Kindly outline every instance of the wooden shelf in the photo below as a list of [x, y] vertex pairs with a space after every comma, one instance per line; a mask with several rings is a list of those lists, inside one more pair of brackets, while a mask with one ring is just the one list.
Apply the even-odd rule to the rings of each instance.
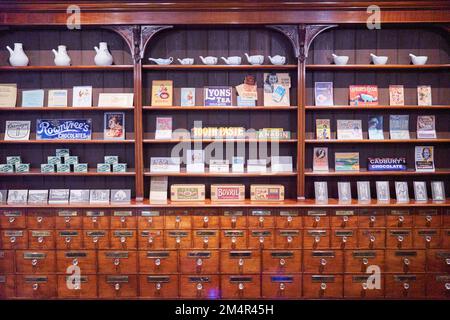
[[47, 112], [56, 111], [60, 112], [63, 111], [80, 111], [84, 112], [105, 111], [115, 110], [120, 111], [134, 110], [134, 107], [99, 107], [93, 106], [95, 107], [0, 107], [0, 112], [10, 111], [15, 112], [34, 112], [49, 111]]
[[180, 172], [171, 172], [173, 173], [165, 172], [151, 172], [146, 168], [144, 175], [147, 176], [159, 176], [182, 177], [231, 177], [229, 178], [236, 177], [275, 177], [282, 176], [280, 177], [297, 176], [297, 171], [291, 172], [271, 172], [269, 171], [264, 173], [242, 172], [243, 173], [235, 172], [231, 172], [219, 173], [209, 172], [207, 168], [204, 172], [195, 173], [191, 172], [186, 172], [186, 168], [182, 168]]
[[40, 169], [34, 168], [30, 168], [30, 172], [18, 173], [0, 173], [0, 177], [7, 177], [36, 176], [135, 176], [135, 169], [127, 169], [127, 172], [97, 172], [96, 169], [89, 169], [88, 172], [76, 172], [64, 173], [60, 172], [48, 173], [41, 173]]
[[21, 67], [5, 66], [0, 66], [0, 72], [5, 72], [10, 71], [14, 72], [18, 71], [22, 71], [27, 72], [25, 71], [33, 72], [37, 71], [60, 72], [71, 72], [94, 71], [131, 71], [134, 69], [133, 65], [114, 65], [108, 66], [86, 65], [76, 65], [72, 66], [25, 66]]
[[446, 138], [438, 138], [436, 139], [390, 139], [376, 140], [362, 139], [342, 140], [332, 139], [328, 140], [306, 139], [305, 142], [307, 144], [376, 144], [389, 143], [389, 144], [398, 143], [450, 143], [450, 139]]
[[194, 106], [190, 107], [182, 106], [175, 106], [163, 107], [155, 106], [157, 107], [151, 106], [144, 106], [142, 110], [156, 110], [161, 111], [165, 110], [170, 111], [206, 111], [211, 110], [244, 111], [280, 111], [289, 110], [293, 111], [298, 109], [297, 106], [281, 106], [283, 107], [275, 106], [257, 106], [253, 107], [231, 106]]
[[311, 64], [306, 66], [306, 70], [340, 70], [345, 71], [356, 70], [370, 70], [374, 71], [378, 70], [382, 70], [386, 71], [391, 70], [395, 71], [400, 70], [408, 71], [409, 70], [413, 71], [416, 70], [444, 70], [450, 68], [450, 64], [427, 64], [423, 65], [401, 64], [388, 64], [384, 65], [362, 64], [334, 65], [333, 64]]
[[190, 70], [194, 71], [196, 70], [200, 71], [227, 70], [231, 71], [236, 70], [295, 70], [299, 67], [296, 65], [173, 65], [157, 65], [149, 64], [141, 66], [145, 70]]
[[313, 171], [310, 169], [305, 170], [305, 176], [321, 177], [332, 176], [413, 176], [446, 175], [450, 175], [450, 169], [437, 169], [433, 172], [418, 172], [414, 170], [398, 171], [370, 171], [366, 170], [354, 171], [335, 171], [334, 169], [330, 169], [330, 171]]
[[157, 140], [153, 138], [148, 139], [144, 139], [142, 143], [151, 144], [178, 143], [182, 142], [199, 143], [199, 142], [204, 143], [220, 142], [223, 143], [227, 142], [240, 143], [254, 143], [265, 142], [269, 143], [273, 142], [284, 143], [297, 143], [298, 139], [288, 139], [268, 140], [241, 138], [219, 139], [193, 139], [189, 138], [171, 139], [163, 139]]
[[[291, 207], [308, 209], [311, 208], [367, 208], [373, 207], [377, 208], [416, 207], [450, 207], [450, 199], [439, 202], [434, 202], [430, 200], [423, 202], [417, 202], [413, 200], [407, 203], [398, 203], [392, 199], [388, 202], [377, 202], [374, 198], [368, 203], [359, 203], [354, 199], [349, 203], [341, 203], [336, 199], [329, 199], [328, 203], [322, 204], [318, 204], [312, 199], [301, 200], [289, 199], [282, 201], [252, 201], [248, 199], [238, 202], [214, 202], [209, 199], [199, 202], [175, 202], [168, 200], [167, 204], [160, 204], [150, 203], [149, 199], [139, 202], [133, 198], [129, 204], [115, 203], [112, 205], [116, 208], [159, 208], [188, 207], [192, 208], [201, 207], [231, 207], [238, 208], [243, 207], [248, 208], [257, 207], [255, 208], [266, 207]], [[111, 208], [112, 204], [16, 204], [12, 205], [4, 204], [0, 204], [0, 209], [25, 208], [76, 208], [80, 209], [89, 208]]]
[[126, 133], [129, 137], [134, 139], [118, 140], [103, 140], [103, 133], [93, 133], [91, 140], [35, 140], [36, 134], [32, 133], [30, 136], [30, 140], [14, 140], [8, 141], [4, 140], [4, 134], [0, 134], [0, 144], [131, 144], [135, 143], [134, 137], [134, 133]]
[[426, 110], [424, 109], [431, 110], [450, 110], [450, 105], [445, 105], [423, 106], [412, 105], [398, 106], [383, 105], [373, 106], [359, 106], [338, 105], [334, 106], [305, 106], [305, 110], [312, 110], [316, 111], [321, 110], [328, 111], [339, 110], [358, 111], [381, 110]]

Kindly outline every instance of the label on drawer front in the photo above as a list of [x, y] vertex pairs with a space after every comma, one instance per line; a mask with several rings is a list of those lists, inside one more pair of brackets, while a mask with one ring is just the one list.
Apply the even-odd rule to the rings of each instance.
[[92, 217], [101, 217], [105, 215], [106, 214], [102, 211], [87, 211], [86, 214], [87, 216]]
[[129, 281], [129, 277], [127, 276], [107, 276], [106, 279], [107, 282], [110, 283], [128, 283]]
[[366, 216], [371, 215], [375, 216], [376, 215], [380, 215], [384, 213], [381, 211], [379, 211], [375, 209], [360, 209], [358, 213], [360, 215]]
[[445, 259], [450, 258], [450, 251], [446, 252], [438, 252], [436, 253], [436, 257], [440, 258], [444, 258]]
[[79, 232], [77, 231], [60, 231], [59, 234], [59, 236], [64, 237], [72, 237], [79, 236]]
[[56, 214], [60, 217], [74, 217], [78, 216], [78, 212], [77, 211], [73, 211], [66, 210], [62, 211], [58, 211], [58, 214]]
[[284, 259], [289, 258], [293, 258], [294, 254], [292, 251], [278, 251], [276, 252], [271, 252], [271, 257], [274, 258]]
[[335, 276], [329, 275], [313, 275], [312, 278], [312, 282], [316, 283], [319, 282], [331, 283], [335, 281]]
[[410, 230], [391, 230], [390, 232], [391, 236], [409, 236], [411, 232]]
[[416, 279], [418, 278], [414, 275], [394, 275], [394, 280], [397, 282], [414, 281], [418, 280]]
[[65, 255], [66, 258], [83, 258], [87, 257], [87, 252], [66, 252]]
[[10, 237], [22, 237], [23, 235], [23, 231], [15, 230], [5, 230], [4, 233], [5, 236]]
[[6, 281], [6, 277], [4, 276], [0, 276], [0, 283], [5, 283]]
[[243, 215], [243, 211], [237, 210], [227, 210], [223, 212], [223, 215], [226, 216], [241, 216]]
[[270, 211], [272, 210], [251, 210], [251, 215], [254, 216], [270, 216], [272, 212]]
[[335, 210], [335, 215], [338, 216], [347, 216], [354, 215], [354, 211], [352, 210], [337, 210], [336, 212]]
[[280, 283], [292, 283], [293, 281], [293, 277], [291, 276], [271, 276], [271, 282]]
[[251, 258], [252, 254], [252, 252], [250, 251], [230, 251], [229, 255], [231, 259], [232, 258]]
[[413, 257], [417, 256], [417, 251], [395, 251], [395, 256], [406, 257]]
[[354, 251], [353, 253], [353, 257], [356, 258], [376, 258], [376, 252], [374, 251]]
[[23, 255], [24, 259], [45, 259], [46, 255], [45, 253], [35, 252], [25, 252]]
[[357, 283], [367, 283], [368, 279], [369, 279], [370, 275], [360, 275], [356, 276], [352, 276], [352, 282]]
[[44, 276], [25, 276], [25, 282], [28, 283], [47, 283], [48, 281], [48, 277]]
[[226, 237], [242, 237], [244, 236], [244, 232], [239, 230], [228, 230], [230, 231], [225, 231], [224, 234]]
[[205, 237], [211, 236], [209, 237], [215, 236], [217, 235], [217, 231], [209, 230], [203, 230], [199, 231], [195, 231], [197, 232], [195, 234], [200, 237], [204, 237], [207, 236]]
[[168, 283], [170, 281], [170, 277], [166, 276], [148, 276], [147, 278], [147, 282], [152, 283]]
[[397, 216], [404, 215], [408, 215], [410, 214], [409, 210], [391, 210], [390, 213], [392, 215], [399, 215]]
[[114, 211], [113, 214], [113, 216], [124, 217], [128, 217], [132, 216], [132, 211]]
[[189, 282], [194, 283], [202, 282], [203, 283], [211, 282], [211, 281], [210, 277], [206, 276], [195, 276], [191, 277], [188, 277]]
[[103, 231], [88, 231], [86, 232], [87, 236], [92, 237], [104, 237], [106, 233]]
[[133, 231], [114, 231], [114, 237], [133, 237], [134, 233]]
[[189, 257], [187, 258], [210, 258], [211, 256], [211, 252], [209, 251], [190, 251], [192, 252], [188, 252], [187, 256]]
[[188, 236], [188, 232], [184, 231], [169, 231], [168, 235], [171, 237], [186, 237]]
[[279, 230], [279, 235], [284, 237], [288, 237], [290, 236], [292, 237], [299, 236], [299, 231], [297, 230]]
[[161, 236], [162, 231], [152, 230], [153, 231], [147, 230], [143, 230], [145, 231], [141, 231], [141, 236], [144, 237], [157, 236]]
[[421, 236], [426, 236], [437, 235], [437, 230], [419, 230], [418, 233]]
[[146, 217], [151, 217], [160, 216], [160, 211], [142, 211], [141, 214], [141, 216]]
[[448, 275], [437, 275], [435, 278], [436, 281], [439, 282], [449, 282], [450, 280], [450, 276]]
[[3, 214], [4, 216], [9, 217], [18, 217], [22, 215], [23, 214], [19, 211], [4, 211]]
[[340, 231], [335, 231], [335, 236], [338, 237], [352, 237], [353, 235], [353, 231], [351, 230], [338, 230]]
[[108, 258], [123, 258], [125, 259], [129, 258], [129, 253], [127, 252], [106, 252], [105, 255]]
[[269, 231], [252, 231], [252, 236], [255, 237], [269, 237], [271, 236], [271, 232]]
[[[88, 281], [88, 277], [86, 276], [78, 276], [80, 277], [76, 280], [80, 279], [78, 280], [82, 283], [87, 283]], [[69, 281], [72, 282], [73, 280], [73, 276], [66, 276], [66, 284], [68, 280]]]
[[313, 251], [312, 254], [313, 257], [327, 257], [331, 258], [335, 257], [335, 252], [333, 251]]
[[299, 215], [298, 211], [294, 210], [281, 210], [279, 213], [280, 216], [287, 216], [285, 217], [292, 216], [297, 216]]
[[248, 283], [253, 282], [253, 277], [251, 276], [230, 276], [229, 280], [231, 284], [232, 283]]
[[318, 236], [320, 237], [325, 236], [327, 235], [327, 231], [325, 230], [308, 230], [307, 232], [309, 236]]
[[326, 216], [327, 214], [327, 212], [322, 210], [309, 210], [307, 213], [308, 216]]
[[425, 210], [419, 210], [418, 213], [420, 215], [437, 215], [438, 213], [439, 212], [435, 209], [429, 209]]
[[148, 257], [146, 258], [158, 258], [160, 259], [169, 258], [170, 254], [169, 252], [165, 251], [149, 251], [146, 256]]
[[49, 237], [50, 235], [50, 231], [32, 231], [32, 237]]

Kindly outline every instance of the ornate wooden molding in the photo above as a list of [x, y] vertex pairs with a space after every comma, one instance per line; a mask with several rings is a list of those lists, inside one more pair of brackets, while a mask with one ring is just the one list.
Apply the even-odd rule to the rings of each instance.
[[144, 26], [136, 25], [113, 25], [111, 26], [104, 26], [105, 29], [111, 30], [119, 34], [125, 41], [129, 47], [130, 51], [133, 55], [133, 59], [136, 64], [143, 58], [145, 49], [150, 39], [159, 32], [166, 29], [173, 28], [173, 26], [155, 25], [142, 25]]
[[271, 29], [278, 31], [282, 33], [288, 38], [292, 45], [294, 50], [295, 57], [303, 61], [307, 58], [310, 45], [316, 36], [322, 32], [330, 28], [336, 27], [338, 25], [310, 25], [300, 24], [298, 25], [273, 25], [265, 26]]

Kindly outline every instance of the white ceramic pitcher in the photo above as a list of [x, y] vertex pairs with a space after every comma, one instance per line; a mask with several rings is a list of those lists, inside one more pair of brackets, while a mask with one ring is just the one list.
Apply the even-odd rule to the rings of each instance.
[[99, 66], [105, 66], [112, 65], [113, 61], [113, 57], [112, 56], [108, 50], [108, 47], [106, 42], [100, 42], [98, 47], [94, 47], [95, 51], [96, 51], [96, 55], [94, 59], [95, 64]]
[[12, 50], [9, 46], [5, 47], [9, 50], [10, 56], [9, 61], [12, 66], [27, 66], [29, 62], [29, 59], [25, 53], [23, 49], [23, 44], [21, 43], [14, 43], [14, 50]]
[[60, 45], [58, 46], [58, 50], [57, 52], [54, 48], [52, 51], [53, 52], [55, 57], [54, 62], [56, 66], [70, 66], [71, 62], [71, 59], [67, 53], [67, 50], [65, 45]]

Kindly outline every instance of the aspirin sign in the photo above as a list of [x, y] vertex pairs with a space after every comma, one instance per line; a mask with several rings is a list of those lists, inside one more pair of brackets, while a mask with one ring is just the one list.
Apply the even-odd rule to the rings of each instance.
[[54, 119], [50, 120], [42, 119], [38, 119], [36, 128], [38, 140], [90, 140], [92, 133], [92, 119]]

